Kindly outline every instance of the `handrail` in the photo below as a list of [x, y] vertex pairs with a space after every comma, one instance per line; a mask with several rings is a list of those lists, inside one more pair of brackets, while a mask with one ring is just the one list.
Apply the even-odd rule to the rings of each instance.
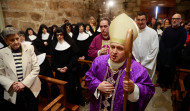
[[176, 70], [181, 72], [185, 72], [190, 73], [190, 70], [189, 69], [179, 68], [181, 67], [176, 67]]
[[56, 79], [49, 77], [41, 75], [38, 75], [39, 78], [47, 81], [48, 82], [53, 83], [59, 85], [64, 85], [68, 83], [68, 82]]

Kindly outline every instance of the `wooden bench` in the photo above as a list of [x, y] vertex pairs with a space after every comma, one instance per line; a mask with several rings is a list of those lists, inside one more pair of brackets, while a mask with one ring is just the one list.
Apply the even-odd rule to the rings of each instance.
[[[180, 89], [176, 90], [176, 101], [180, 101], [178, 102], [182, 101], [182, 100], [185, 96], [187, 92], [187, 90], [185, 88], [183, 80], [184, 80], [186, 76], [190, 74], [190, 70], [189, 69], [185, 69], [177, 67], [176, 66], [177, 76], [177, 81], [176, 81]], [[180, 93], [182, 93], [182, 98], [180, 98]]]
[[[42, 82], [46, 84], [48, 92], [48, 98], [45, 98], [41, 96], [39, 96], [39, 111], [64, 111], [68, 109], [72, 111], [76, 111], [80, 108], [79, 107], [78, 105], [75, 105], [67, 103], [66, 98], [66, 91], [65, 86], [67, 83], [68, 82], [64, 81], [48, 77], [40, 75], [37, 76], [41, 79]], [[52, 99], [52, 89], [51, 89], [53, 84], [56, 84], [58, 86], [60, 93], [55, 99]]]
[[[84, 64], [88, 64], [89, 67], [91, 67], [92, 63], [92, 61], [86, 60], [78, 59], [78, 61], [81, 65], [82, 66]], [[81, 87], [84, 89], [88, 89], [85, 82], [85, 77], [86, 76], [82, 77], [80, 81], [81, 83]]]
[[[80, 81], [81, 87], [83, 90], [83, 94], [85, 98], [85, 101], [88, 102], [90, 97], [90, 96], [87, 85], [86, 86], [85, 77], [84, 75], [81, 79], [80, 77]], [[91, 66], [93, 61], [87, 60], [78, 59], [78, 64], [79, 62], [82, 67], [84, 65], [82, 64], [87, 64], [90, 68]], [[50, 55], [46, 55], [46, 57], [48, 60], [51, 65], [51, 56]], [[54, 78], [55, 76], [55, 72], [53, 72]]]
[[[91, 95], [86, 84], [85, 80], [85, 76], [84, 76], [81, 78], [80, 79], [81, 88], [83, 89], [83, 96], [85, 100], [86, 103], [88, 103], [90, 99]], [[78, 61], [81, 65], [82, 68], [83, 64], [88, 64], [89, 68], [90, 66], [91, 68], [92, 62], [93, 61], [85, 60], [78, 59]]]
[[179, 82], [182, 93], [183, 91], [184, 93], [185, 89], [183, 81], [188, 74], [190, 74], [190, 70], [188, 69], [184, 69], [177, 67], [176, 70], [179, 74]]

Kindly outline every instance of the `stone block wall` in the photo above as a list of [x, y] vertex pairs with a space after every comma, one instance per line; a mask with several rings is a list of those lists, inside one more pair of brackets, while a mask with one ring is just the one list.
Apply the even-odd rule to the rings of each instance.
[[124, 0], [113, 0], [114, 4], [112, 7], [109, 7], [109, 1], [107, 0], [107, 1], [105, 0], [105, 3], [101, 5], [101, 9], [99, 9], [100, 11], [99, 15], [100, 17], [104, 17], [108, 16], [111, 20], [117, 16], [118, 15], [122, 13], [125, 13], [133, 19], [137, 14], [140, 10], [140, 8], [141, 0], [126, 0], [126, 2], [128, 2], [125, 9], [124, 4]]
[[16, 27], [21, 30], [26, 30], [26, 28], [30, 27], [37, 31], [40, 25], [41, 24], [45, 24], [49, 27], [54, 24], [60, 26], [64, 24], [64, 20], [68, 19], [71, 23], [76, 23], [80, 22], [87, 23], [87, 20], [88, 22], [90, 16], [95, 16], [93, 17], [98, 18], [98, 9], [97, 2], [92, 1], [88, 0], [1, 0], [2, 9], [4, 17], [5, 25], [9, 25], [10, 24]]
[[[127, 3], [127, 7], [125, 9], [123, 3], [125, 0], [113, 0], [114, 4], [114, 6], [109, 8], [108, 4], [109, 0], [1, 0], [0, 3], [2, 7], [3, 17], [4, 17], [5, 25], [9, 25], [10, 24], [18, 28], [19, 29], [24, 30], [29, 27], [33, 28], [36, 32], [41, 24], [45, 24], [49, 27], [54, 24], [60, 26], [65, 22], [63, 21], [67, 19], [72, 23], [76, 23], [80, 22], [87, 23], [87, 20], [88, 22], [90, 16], [94, 16], [97, 20], [98, 19], [102, 17], [109, 17], [111, 20], [116, 16], [122, 13], [126, 13], [127, 14], [132, 18], [134, 18], [141, 9], [142, 4], [143, 5], [142, 1], [152, 1], [150, 0], [126, 0]], [[178, 2], [175, 10], [181, 13], [182, 13], [183, 18], [188, 19], [190, 18], [190, 16], [185, 16], [184, 18], [184, 15], [189, 15], [190, 12], [189, 1], [184, 1], [186, 2]]]

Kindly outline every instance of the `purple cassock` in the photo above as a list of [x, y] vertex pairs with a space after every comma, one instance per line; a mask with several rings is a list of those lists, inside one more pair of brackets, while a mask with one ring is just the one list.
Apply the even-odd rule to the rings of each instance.
[[[97, 57], [93, 62], [93, 63], [91, 67], [86, 74], [86, 80], [88, 88], [91, 94], [93, 95], [90, 101], [90, 110], [93, 111], [101, 111], [103, 106], [104, 106], [104, 94], [100, 94], [100, 97], [97, 99], [95, 98], [94, 93], [99, 84], [103, 81], [107, 81], [110, 77], [108, 76], [111, 76], [109, 69], [110, 69], [108, 63], [109, 55], [104, 55]], [[153, 95], [155, 91], [155, 89], [149, 77], [147, 70], [137, 62], [133, 60], [132, 59], [131, 66], [131, 71], [130, 78], [139, 88], [139, 99], [137, 102], [133, 102], [127, 101], [127, 111], [144, 111], [148, 103]], [[115, 86], [115, 91], [113, 91], [111, 99], [109, 100], [108, 101], [110, 105], [108, 108], [109, 111], [122, 111], [123, 109], [123, 99], [124, 95], [123, 82], [125, 74], [125, 72], [124, 70], [126, 66], [126, 61], [123, 66], [120, 68], [119, 69], [118, 73], [114, 74], [113, 78], [115, 81], [114, 88]]]
[[109, 46], [102, 46], [102, 40], [110, 40], [110, 37], [106, 38], [108, 39], [103, 38], [102, 34], [101, 33], [99, 34], [94, 38], [89, 47], [88, 52], [88, 56], [94, 59], [95, 57], [96, 59], [97, 55], [98, 50], [99, 50], [103, 47], [108, 47], [109, 49]]

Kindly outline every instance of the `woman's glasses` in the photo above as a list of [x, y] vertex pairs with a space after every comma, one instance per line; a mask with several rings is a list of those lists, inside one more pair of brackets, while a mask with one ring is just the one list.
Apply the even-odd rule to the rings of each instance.
[[56, 36], [63, 36], [63, 33], [56, 33]]

